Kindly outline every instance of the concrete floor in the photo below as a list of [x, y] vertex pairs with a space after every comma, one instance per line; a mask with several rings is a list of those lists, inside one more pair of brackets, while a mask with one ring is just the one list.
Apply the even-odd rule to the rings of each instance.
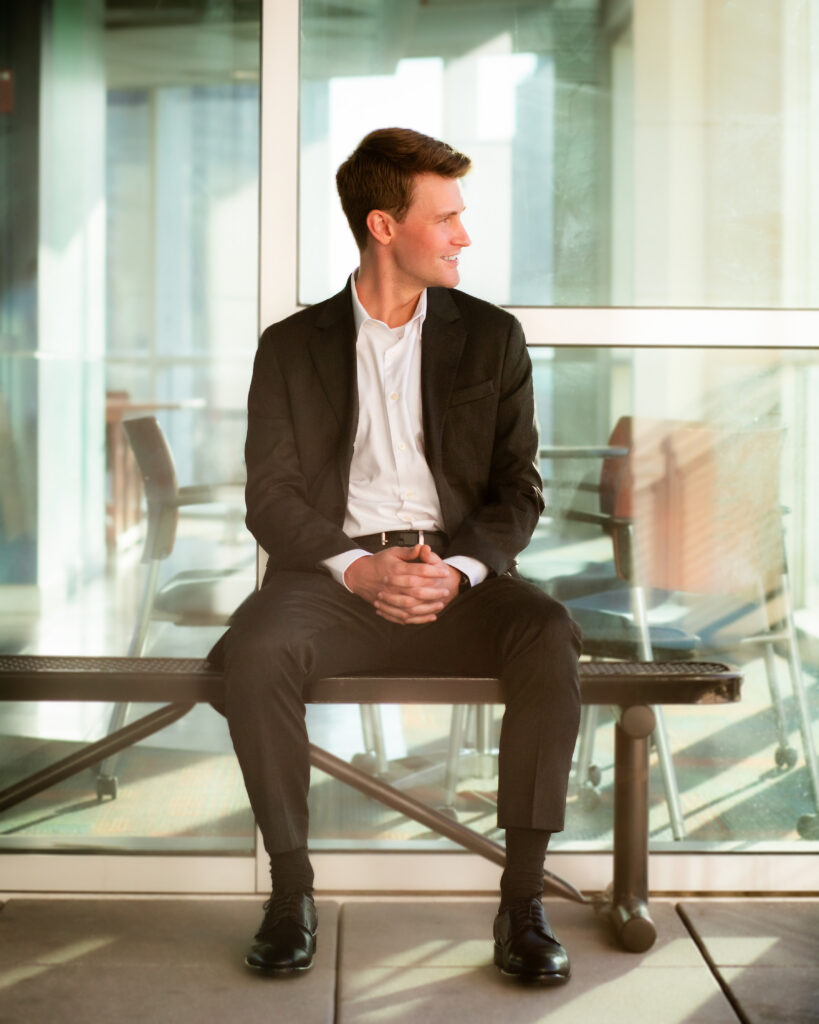
[[654, 948], [641, 955], [619, 950], [605, 924], [586, 908], [566, 903], [547, 903], [549, 919], [573, 958], [573, 978], [560, 988], [527, 987], [501, 975], [491, 964], [491, 926], [495, 902], [483, 899], [321, 899], [318, 955], [313, 970], [290, 980], [260, 978], [242, 966], [243, 950], [261, 918], [259, 899], [10, 898], [0, 911], [0, 1024], [137, 1024], [270, 1020], [286, 1024], [357, 1024], [416, 1021], [426, 1024], [497, 1021], [507, 1024], [621, 1024], [646, 1021], [652, 1024], [808, 1024], [819, 1021], [819, 900], [658, 901], [651, 908], [660, 934]]

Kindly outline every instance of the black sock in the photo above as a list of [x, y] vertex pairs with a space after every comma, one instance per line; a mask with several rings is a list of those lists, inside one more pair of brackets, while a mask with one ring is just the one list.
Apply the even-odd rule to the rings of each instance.
[[297, 893], [312, 893], [313, 889], [314, 875], [306, 847], [270, 856], [272, 886], [274, 896], [287, 895]]
[[551, 834], [549, 831], [524, 828], [507, 828], [506, 833], [506, 865], [501, 878], [501, 909], [515, 900], [539, 898], [543, 890], [544, 863], [547, 848]]

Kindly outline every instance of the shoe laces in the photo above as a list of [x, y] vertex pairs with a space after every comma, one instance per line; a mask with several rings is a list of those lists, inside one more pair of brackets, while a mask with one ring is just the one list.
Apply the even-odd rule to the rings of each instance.
[[265, 917], [258, 934], [260, 938], [268, 931], [276, 926], [283, 920], [290, 919], [298, 922], [300, 915], [304, 893], [292, 893], [273, 896], [264, 903]]
[[515, 935], [524, 931], [533, 930], [544, 938], [552, 939], [541, 901], [536, 898], [517, 900], [509, 904], [507, 909], [509, 913], [511, 932]]

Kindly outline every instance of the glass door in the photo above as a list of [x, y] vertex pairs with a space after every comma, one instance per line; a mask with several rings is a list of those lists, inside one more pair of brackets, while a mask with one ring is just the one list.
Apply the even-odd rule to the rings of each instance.
[[[0, 650], [14, 653], [204, 657], [224, 626], [219, 622], [255, 584], [255, 546], [243, 528], [243, 446], [246, 394], [258, 322], [258, 199], [261, 6], [247, 0], [177, 6], [55, 0], [44, 4], [4, 3], [0, 17], [0, 65], [4, 70], [0, 133], [0, 618]], [[0, 846], [5, 884], [43, 887], [41, 855], [49, 855], [48, 882], [58, 888], [97, 888], [103, 874], [114, 888], [252, 887], [255, 827], [223, 718], [202, 706], [178, 723], [127, 750], [103, 772], [118, 779], [116, 795], [89, 770], [5, 812], [0, 819]], [[152, 708], [28, 702], [2, 706], [2, 789]], [[156, 547], [145, 481], [161, 456], [179, 513], [163, 550]], [[183, 866], [183, 854], [196, 856], [195, 868]], [[160, 857], [161, 869], [151, 876], [151, 857]], [[210, 617], [198, 616], [212, 599]]]
[[[605, 445], [620, 420], [662, 422], [710, 432], [717, 481], [728, 496], [718, 512], [737, 531], [745, 513], [725, 439], [773, 432], [780, 441], [766, 491], [767, 506], [782, 512], [778, 536], [785, 546], [796, 637], [793, 646], [756, 643], [765, 624], [782, 616], [781, 589], [759, 598], [685, 579], [653, 587], [648, 619], [655, 636], [677, 633], [692, 638], [698, 655], [742, 665], [746, 682], [742, 704], [729, 710], [682, 709], [665, 713], [683, 828], [671, 827], [669, 786], [652, 766], [652, 884], [659, 888], [765, 888], [780, 857], [788, 856], [787, 884], [800, 888], [816, 844], [804, 822], [817, 814], [815, 747], [817, 705], [816, 629], [819, 564], [811, 517], [819, 495], [816, 421], [819, 243], [811, 184], [817, 173], [817, 5], [811, 2], [690, 4], [679, 0], [562, 6], [537, 3], [363, 3], [343, 10], [321, 0], [302, 0], [299, 26], [293, 10], [277, 13], [275, 104], [264, 106], [263, 135], [276, 143], [262, 181], [298, 183], [298, 208], [269, 193], [262, 201], [262, 319], [265, 323], [338, 291], [358, 259], [335, 195], [334, 170], [368, 130], [396, 123], [443, 138], [474, 158], [464, 188], [472, 245], [462, 260], [462, 288], [512, 309], [524, 324], [534, 363], [549, 509], [520, 565], [538, 582], [609, 616], [622, 609], [634, 626], [609, 535], [567, 528], [560, 515], [563, 495], [590, 501], [601, 467], [552, 461], [548, 449]], [[490, 875], [478, 864], [446, 871], [446, 846], [408, 823], [391, 823], [374, 807], [344, 805], [329, 779], [314, 778], [313, 844], [327, 855], [320, 869], [350, 884], [349, 850], [372, 851], [366, 876], [394, 860], [396, 887], [407, 887], [412, 862], [441, 854], [435, 868], [448, 886], [480, 888]], [[578, 760], [566, 830], [551, 846], [570, 876], [593, 887], [606, 885], [611, 834], [611, 723], [606, 715], [585, 726], [594, 759]], [[382, 711], [392, 769], [399, 775], [442, 760], [450, 729], [449, 711], [389, 708]], [[465, 749], [455, 812], [493, 836], [493, 765]], [[333, 718], [316, 709], [313, 726], [341, 756], [352, 756], [362, 743], [354, 716]], [[285, 270], [280, 259], [295, 246], [299, 261]], [[291, 62], [298, 31], [300, 64]]]

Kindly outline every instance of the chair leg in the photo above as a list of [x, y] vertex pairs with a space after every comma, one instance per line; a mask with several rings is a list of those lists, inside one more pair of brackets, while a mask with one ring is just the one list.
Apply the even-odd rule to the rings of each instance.
[[[155, 559], [150, 562], [143, 589], [139, 614], [129, 646], [128, 657], [138, 657], [142, 654], [151, 618], [151, 613], [159, 579], [160, 561]], [[99, 765], [97, 771], [96, 789], [98, 800], [107, 797], [116, 798], [117, 792], [116, 766], [119, 759], [119, 753], [114, 753], [103, 760]], [[130, 708], [130, 703], [118, 703], [113, 706], [109, 722], [107, 733], [111, 734], [122, 728], [126, 723]]]
[[[108, 797], [115, 799], [117, 795], [118, 784], [116, 770], [120, 755], [118, 751], [111, 754], [98, 764], [96, 782], [96, 792], [98, 801]], [[112, 709], [107, 729], [106, 735], [113, 735], [123, 728], [126, 724], [131, 705], [127, 703], [115, 703]]]
[[476, 744], [480, 777], [484, 779], [492, 778], [496, 773], [496, 766], [497, 751], [493, 743], [493, 707], [489, 705], [476, 706], [477, 724], [477, 740]]
[[673, 838], [678, 841], [685, 839], [686, 831], [674, 766], [662, 706], [652, 706], [656, 722], [653, 734], [653, 738], [657, 752], [660, 767], [664, 783], [670, 822]]
[[773, 642], [763, 637], [763, 656], [777, 738], [777, 745], [774, 756], [777, 767], [782, 768], [791, 768], [797, 763], [798, 757], [797, 751], [789, 744], [788, 733], [785, 710], [776, 665]]
[[798, 709], [799, 724], [804, 748], [804, 752], [813, 793], [814, 804], [819, 811], [819, 772], [817, 768], [817, 754], [813, 739], [810, 712], [807, 704], [805, 688], [799, 656], [793, 645], [790, 645], [788, 660], [792, 686]]
[[155, 559], [150, 562], [143, 589], [143, 595], [141, 600], [139, 616], [133, 633], [128, 652], [128, 657], [137, 657], [142, 654], [151, 620], [151, 614], [158, 585], [160, 566], [160, 560]]
[[363, 746], [363, 751], [353, 756], [352, 763], [357, 765], [362, 770], [375, 771], [375, 763], [374, 740], [372, 726], [372, 707], [368, 705], [359, 705], [359, 712]]
[[[789, 744], [788, 723], [776, 663], [774, 648], [776, 642], [785, 638], [780, 626], [781, 617], [772, 613], [772, 605], [761, 578], [757, 588], [760, 607], [765, 609], [768, 622], [767, 631], [747, 638], [744, 643], [762, 643], [763, 658], [771, 703], [777, 740], [777, 745], [774, 756], [777, 767], [786, 769], [794, 767], [798, 760], [798, 752]], [[782, 575], [777, 592], [785, 603], [787, 618], [787, 606], [788, 596], [786, 590], [787, 578]]]
[[458, 768], [469, 709], [469, 705], [457, 705], [452, 708], [449, 740], [445, 773], [444, 794], [444, 806], [450, 808], [454, 806], [456, 795], [458, 779]]
[[[662, 707], [654, 707], [656, 725], [653, 737], [657, 751], [664, 784], [672, 834], [675, 840], [685, 839], [685, 828], [678, 788]], [[635, 585], [631, 589], [631, 600], [634, 619], [640, 632], [639, 651], [641, 659], [647, 661], [653, 660], [653, 650], [651, 644], [644, 587]]]
[[584, 705], [581, 710], [581, 720], [579, 736], [578, 753], [575, 771], [575, 779], [579, 804], [583, 810], [593, 811], [598, 805], [601, 799], [597, 788], [599, 784], [599, 771], [592, 762], [595, 737], [599, 716], [599, 707], [595, 705]]
[[787, 576], [782, 577], [782, 590], [785, 608], [785, 633], [787, 645], [789, 670], [794, 697], [796, 704], [803, 747], [813, 794], [813, 801], [817, 815], [805, 815], [798, 821], [798, 830], [803, 837], [819, 838], [819, 771], [817, 767], [817, 756], [813, 738], [811, 717], [808, 707], [794, 620], [792, 600]]
[[377, 776], [385, 776], [388, 768], [381, 710], [378, 705], [360, 705], [360, 714], [365, 747], [364, 758], [371, 762], [371, 769]]

